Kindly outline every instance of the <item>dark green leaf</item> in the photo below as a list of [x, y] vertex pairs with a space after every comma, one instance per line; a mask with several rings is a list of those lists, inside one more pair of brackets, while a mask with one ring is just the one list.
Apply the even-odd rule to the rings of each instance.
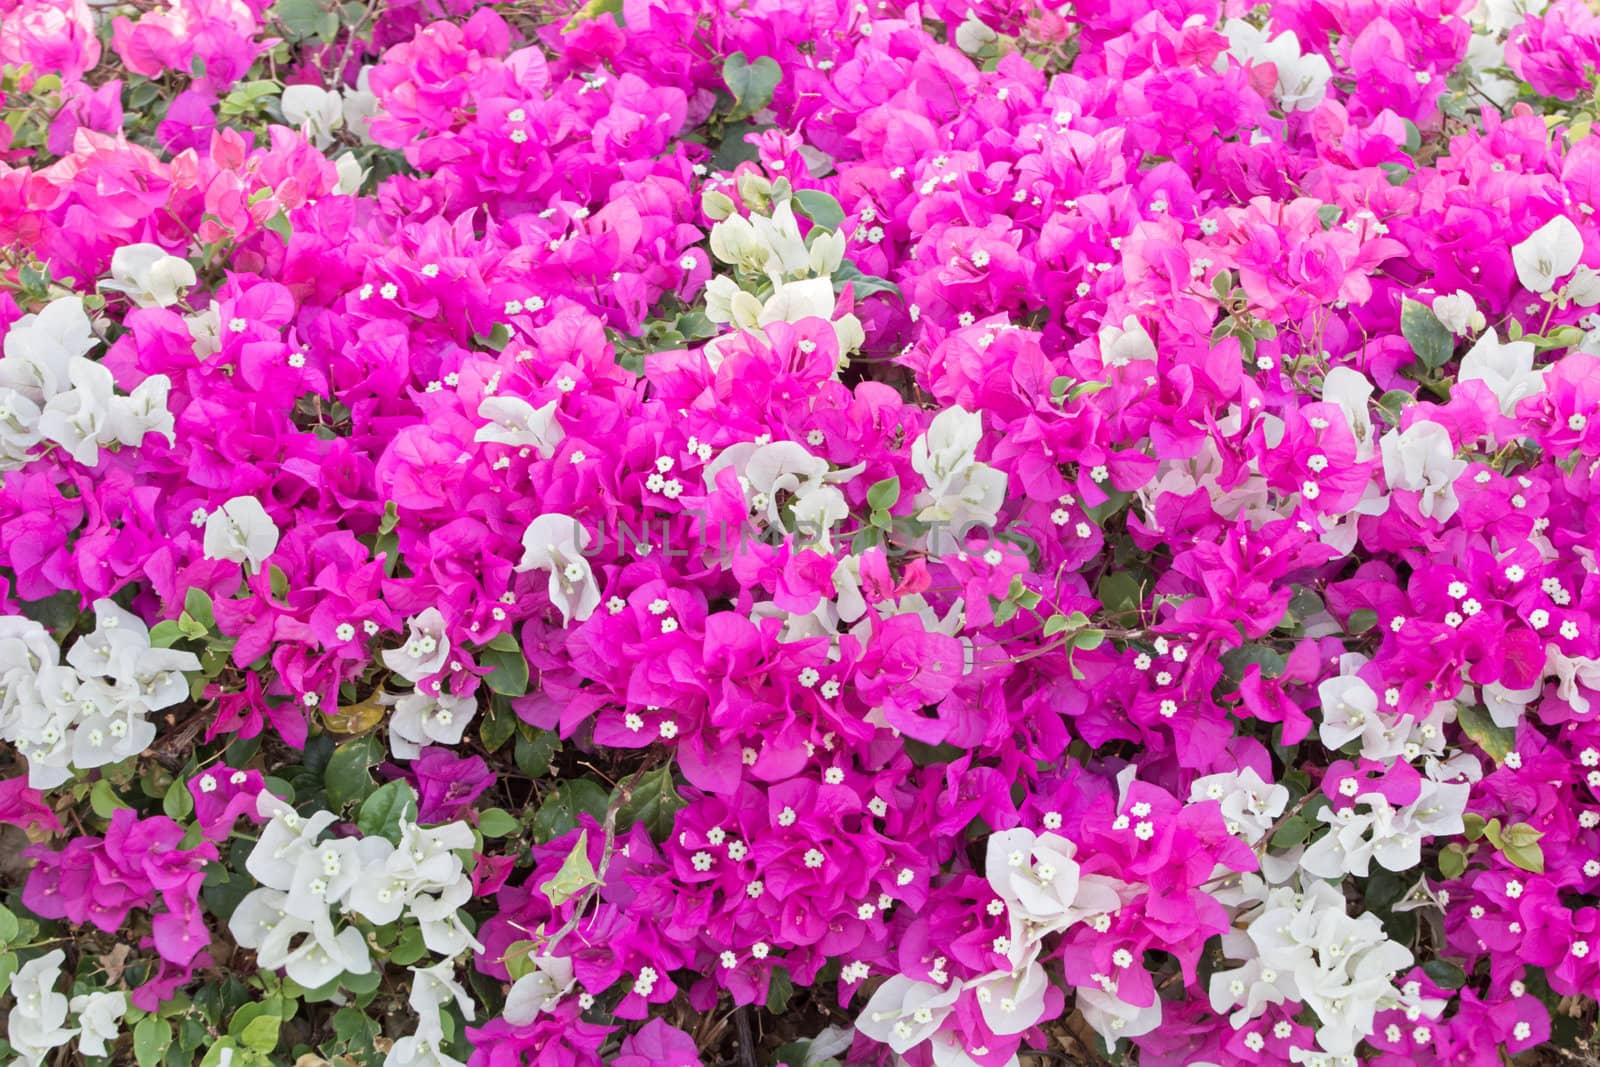
[[793, 981], [786, 967], [778, 965], [772, 972], [766, 1004], [767, 1010], [774, 1015], [782, 1015], [786, 1010], [794, 991]]
[[1359, 635], [1371, 629], [1378, 621], [1377, 613], [1370, 609], [1362, 608], [1352, 612], [1346, 622], [1346, 631], [1351, 635]]
[[538, 778], [548, 773], [553, 756], [560, 747], [560, 738], [554, 731], [530, 728], [532, 732], [528, 735], [518, 732], [514, 753], [514, 762], [521, 772], [531, 778]]
[[516, 832], [519, 825], [517, 819], [502, 808], [488, 808], [479, 813], [477, 828], [485, 838], [495, 838], [507, 836]]
[[1269, 679], [1279, 677], [1287, 667], [1283, 656], [1269, 647], [1257, 644], [1250, 644], [1229, 650], [1220, 657], [1226, 676], [1236, 683], [1244, 678], [1247, 668], [1252, 664], [1260, 666], [1262, 678]]
[[134, 1054], [138, 1067], [153, 1067], [160, 1063], [172, 1041], [172, 1029], [169, 1023], [154, 1016], [146, 1016], [136, 1024], [133, 1031], [134, 1043]]
[[728, 57], [722, 68], [723, 79], [734, 98], [735, 106], [728, 118], [739, 119], [751, 116], [767, 107], [781, 78], [781, 70], [776, 61], [765, 55], [751, 63], [740, 50]]
[[350, 803], [363, 800], [375, 790], [369, 770], [385, 758], [385, 752], [379, 740], [373, 734], [349, 741], [338, 747], [329, 761], [324, 777], [324, 785], [331, 810], [338, 811]]
[[889, 510], [898, 501], [900, 493], [900, 482], [896, 475], [876, 483], [868, 489], [867, 500], [870, 507], [875, 510]]
[[1429, 307], [1409, 298], [1403, 298], [1401, 316], [1402, 333], [1420, 362], [1430, 369], [1440, 367], [1450, 359], [1454, 352], [1455, 342], [1454, 336], [1448, 328], [1444, 326]]
[[382, 836], [393, 842], [400, 838], [400, 820], [414, 821], [418, 813], [417, 798], [410, 785], [403, 780], [397, 779], [381, 786], [363, 801], [356, 817], [357, 826], [365, 836]]
[[484, 681], [493, 692], [510, 697], [524, 696], [528, 691], [529, 665], [522, 651], [513, 644], [511, 648], [497, 647], [497, 643], [492, 643], [477, 654], [477, 659], [481, 665], [491, 668], [491, 672], [484, 677]]
[[647, 772], [636, 779], [624, 780], [631, 790], [628, 801], [619, 808], [617, 827], [619, 834], [637, 822], [643, 821], [654, 839], [659, 841], [667, 838], [671, 833], [676, 812], [688, 803], [679, 795], [669, 766], [663, 766]]
[[1446, 959], [1434, 959], [1423, 964], [1423, 971], [1435, 985], [1442, 989], [1451, 990], [1462, 988], [1466, 981], [1465, 971], [1458, 965]]
[[547, 842], [569, 832], [577, 827], [579, 814], [587, 813], [599, 821], [604, 815], [608, 801], [607, 795], [600, 785], [588, 779], [575, 779], [562, 782], [540, 807], [531, 824], [538, 843]]

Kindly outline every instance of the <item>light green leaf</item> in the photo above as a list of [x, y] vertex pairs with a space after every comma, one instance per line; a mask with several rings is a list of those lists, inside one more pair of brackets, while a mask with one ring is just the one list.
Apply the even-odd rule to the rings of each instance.
[[540, 889], [554, 907], [558, 907], [590, 886], [600, 884], [588, 855], [587, 846], [588, 830], [584, 830], [555, 876], [540, 885]]

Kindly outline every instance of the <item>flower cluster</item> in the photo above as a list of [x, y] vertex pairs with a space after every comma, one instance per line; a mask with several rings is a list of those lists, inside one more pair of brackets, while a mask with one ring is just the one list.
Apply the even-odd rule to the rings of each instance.
[[171, 1063], [383, 1062], [394, 1067], [857, 1061], [895, 1067], [1014, 1067], [1042, 1047], [1163, 1067], [1268, 1063], [1494, 1064], [1545, 1043], [1576, 1050], [1600, 998], [1600, 337], [1600, 142], [1592, 134], [1600, 20], [1585, 3], [1142, 0], [1113, 4], [857, 0], [544, 4], [178, 0], [122, 8], [73, 0], [0, 0], [0, 815], [28, 833], [26, 883], [0, 905], [0, 975], [15, 961], [5, 1052], [37, 1065], [77, 1035], [79, 1055]]

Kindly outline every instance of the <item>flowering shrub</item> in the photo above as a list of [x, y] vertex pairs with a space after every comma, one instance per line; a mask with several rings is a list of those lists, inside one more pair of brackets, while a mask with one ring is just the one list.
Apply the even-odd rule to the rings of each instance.
[[435, 1067], [760, 1064], [1007, 1067], [1042, 1049], [1078, 1064], [1499, 1064], [1542, 1045], [1580, 1061], [1595, 1035], [1600, 974], [1600, 143], [1594, 136], [1600, 18], [1580, 0], [1240, 4], [602, 0], [592, 3], [0, 0], [0, 857], [0, 1049], [12, 1062]]

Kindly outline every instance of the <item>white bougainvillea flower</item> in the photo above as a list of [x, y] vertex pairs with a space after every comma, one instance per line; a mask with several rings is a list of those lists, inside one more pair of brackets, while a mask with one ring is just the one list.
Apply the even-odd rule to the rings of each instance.
[[382, 651], [381, 658], [387, 667], [401, 677], [414, 684], [442, 670], [452, 647], [440, 609], [430, 607], [407, 621], [408, 631], [406, 641], [400, 648]]
[[1151, 1005], [1140, 1007], [1120, 999], [1117, 995], [1092, 986], [1077, 989], [1076, 1003], [1086, 1022], [1113, 1048], [1120, 1039], [1140, 1036], [1156, 1028], [1161, 1022], [1161, 1000], [1157, 997]]
[[548, 458], [566, 435], [556, 417], [559, 400], [552, 400], [536, 409], [524, 399], [512, 396], [488, 396], [479, 404], [478, 415], [490, 422], [476, 431], [474, 441], [537, 449], [542, 458]]
[[107, 431], [115, 389], [112, 373], [99, 363], [85, 359], [76, 359], [68, 366], [69, 389], [59, 392], [45, 404], [39, 420], [39, 430], [44, 438], [62, 446], [78, 463], [92, 467], [98, 463], [100, 446], [112, 439]]
[[1554, 289], [1557, 281], [1572, 272], [1578, 265], [1583, 253], [1583, 237], [1574, 223], [1564, 216], [1556, 216], [1512, 248], [1512, 259], [1520, 283], [1530, 292], [1547, 293]]
[[1287, 787], [1267, 783], [1252, 767], [1236, 772], [1223, 772], [1198, 779], [1191, 786], [1190, 803], [1207, 800], [1217, 800], [1229, 831], [1251, 843], [1258, 841], [1269, 831], [1286, 808], [1290, 795]]
[[548, 594], [552, 603], [560, 610], [565, 624], [588, 619], [600, 602], [600, 589], [583, 550], [590, 542], [590, 535], [574, 517], [560, 513], [548, 513], [535, 518], [525, 530], [522, 540], [524, 554], [514, 570], [522, 572], [538, 569], [549, 571]]
[[990, 834], [986, 851], [986, 877], [994, 890], [1006, 903], [1013, 919], [1025, 923], [1036, 936], [1060, 931], [1091, 917], [1116, 911], [1122, 903], [1113, 883], [1102, 876], [1083, 876], [1074, 858], [1076, 847], [1069, 839], [1053, 833], [1036, 834], [1024, 827]]
[[74, 997], [70, 1003], [70, 1010], [77, 1015], [80, 1026], [79, 1052], [97, 1057], [108, 1055], [108, 1045], [115, 1042], [120, 1032], [119, 1023], [126, 1013], [128, 1006], [127, 993], [98, 991]]
[[1157, 354], [1153, 339], [1135, 315], [1128, 315], [1120, 326], [1110, 323], [1101, 326], [1097, 333], [1102, 360], [1107, 366], [1124, 366], [1136, 360], [1156, 360]]
[[1468, 466], [1465, 460], [1458, 459], [1447, 428], [1436, 422], [1422, 419], [1403, 431], [1392, 430], [1379, 441], [1385, 479], [1391, 489], [1419, 492], [1418, 513], [1443, 523], [1455, 514], [1460, 504], [1454, 490], [1454, 482]]
[[1432, 311], [1444, 326], [1457, 336], [1468, 336], [1484, 329], [1486, 325], [1485, 315], [1478, 310], [1474, 298], [1466, 291], [1458, 290], [1451, 294], [1434, 297]]
[[[1017, 1034], [1029, 1029], [1039, 1022], [1044, 1015], [1046, 994], [1050, 985], [1049, 973], [1035, 960], [1031, 960], [1011, 972], [996, 972], [968, 983], [967, 988], [975, 991], [981, 1013], [988, 1028], [998, 1035]], [[1032, 951], [1036, 956], [1038, 949], [1037, 941]]]
[[473, 697], [457, 697], [445, 692], [432, 696], [417, 691], [399, 696], [386, 695], [382, 702], [393, 704], [394, 710], [388, 721], [390, 749], [397, 758], [409, 760], [416, 759], [424, 748], [435, 744], [451, 746], [459, 744], [466, 728], [477, 712], [477, 703]]
[[12, 977], [9, 989], [16, 1005], [9, 1015], [7, 1039], [20, 1064], [38, 1067], [52, 1050], [66, 1043], [78, 1031], [64, 1026], [69, 1008], [68, 997], [55, 991], [65, 957], [64, 950], [55, 949], [22, 965]]
[[[1323, 102], [1333, 72], [1327, 60], [1319, 55], [1302, 53], [1297, 35], [1288, 31], [1270, 39], [1267, 31], [1242, 20], [1231, 19], [1224, 22], [1223, 31], [1229, 40], [1228, 53], [1240, 62], [1272, 63], [1277, 75], [1275, 94], [1284, 111], [1313, 110]], [[1216, 68], [1220, 71], [1226, 69], [1226, 58], [1219, 57]]]
[[178, 302], [183, 290], [196, 284], [197, 276], [193, 267], [187, 260], [171, 254], [157, 244], [137, 243], [118, 248], [113, 254], [110, 267], [111, 280], [100, 282], [100, 288], [125, 294], [138, 307], [170, 307]]
[[41, 406], [69, 386], [68, 372], [74, 362], [94, 347], [96, 340], [80, 296], [57, 298], [36, 314], [25, 315], [12, 324], [3, 340], [4, 359], [0, 359], [0, 386], [14, 389]]
[[1337, 405], [1346, 418], [1356, 440], [1358, 461], [1371, 458], [1376, 449], [1376, 439], [1368, 403], [1375, 389], [1373, 383], [1360, 372], [1348, 367], [1333, 367], [1323, 379], [1322, 401]]
[[345, 102], [339, 93], [311, 84], [296, 84], [286, 87], [281, 97], [280, 105], [287, 124], [299, 129], [319, 150], [324, 149], [332, 142], [333, 132], [343, 125]]
[[512, 1025], [523, 1026], [533, 1021], [539, 1014], [551, 1012], [574, 987], [573, 963], [569, 957], [535, 956], [530, 958], [533, 969], [516, 980], [507, 994], [502, 1016]]
[[893, 975], [877, 989], [856, 1020], [856, 1028], [865, 1035], [888, 1046], [896, 1053], [904, 1054], [932, 1036], [953, 1009], [963, 990], [963, 984], [959, 979], [946, 987], [918, 981], [903, 975]]
[[205, 523], [203, 547], [206, 558], [239, 562], [257, 571], [276, 549], [280, 535], [278, 529], [258, 499], [252, 496], [236, 496], [226, 501], [208, 516]]
[[1492, 331], [1484, 334], [1462, 358], [1458, 381], [1483, 381], [1496, 396], [1503, 414], [1511, 416], [1520, 400], [1543, 392], [1545, 368], [1534, 369], [1535, 347], [1532, 342], [1523, 341], [1501, 342]]

